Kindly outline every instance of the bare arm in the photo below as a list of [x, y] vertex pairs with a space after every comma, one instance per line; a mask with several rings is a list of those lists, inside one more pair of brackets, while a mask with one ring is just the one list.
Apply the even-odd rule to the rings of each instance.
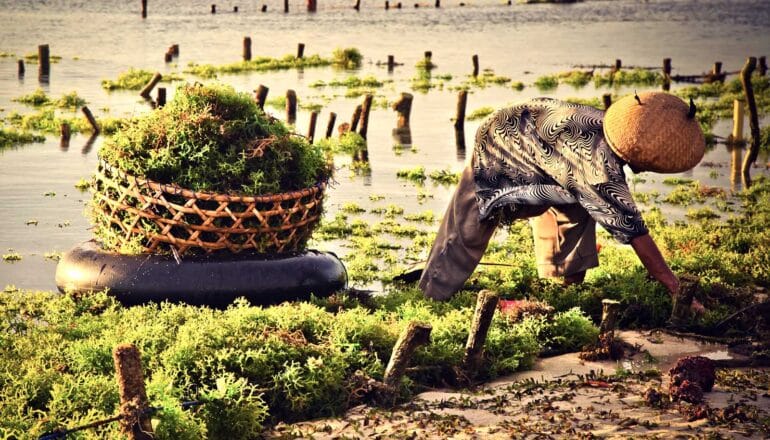
[[680, 283], [663, 258], [657, 246], [649, 234], [646, 234], [632, 239], [631, 245], [644, 266], [653, 277], [667, 288], [672, 296], [676, 294], [679, 288]]

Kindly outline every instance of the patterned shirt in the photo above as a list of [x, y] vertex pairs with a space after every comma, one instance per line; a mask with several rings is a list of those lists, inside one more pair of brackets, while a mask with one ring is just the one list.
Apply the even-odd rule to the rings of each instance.
[[486, 120], [477, 131], [473, 167], [481, 218], [484, 219], [504, 208], [515, 217], [517, 205], [549, 206], [578, 203], [585, 208], [592, 218], [622, 243], [628, 243], [634, 238], [648, 232], [640, 213], [633, 200], [622, 168], [625, 163], [611, 149], [605, 140], [602, 128], [603, 112], [592, 107], [568, 103], [548, 98], [538, 98], [497, 111]]

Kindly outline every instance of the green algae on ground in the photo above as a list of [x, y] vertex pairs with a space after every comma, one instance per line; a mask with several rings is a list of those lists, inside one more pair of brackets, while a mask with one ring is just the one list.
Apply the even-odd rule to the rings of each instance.
[[402, 169], [397, 171], [396, 176], [399, 178], [405, 179], [417, 183], [421, 183], [425, 181], [427, 177], [425, 173], [425, 166], [419, 166], [409, 169]]
[[32, 93], [15, 98], [12, 99], [12, 101], [30, 105], [36, 107], [45, 105], [50, 103], [50, 99], [43, 89], [39, 88]]
[[3, 262], [4, 261], [9, 262], [13, 262], [22, 260], [22, 256], [17, 251], [16, 253], [13, 249], [9, 249], [9, 253], [5, 254], [2, 255]]
[[367, 149], [367, 142], [361, 135], [355, 132], [348, 131], [337, 137], [324, 138], [318, 141], [317, 145], [325, 151], [333, 155], [338, 155], [342, 154], [351, 155], [355, 155]]
[[496, 110], [493, 108], [488, 106], [484, 106], [476, 109], [471, 112], [466, 116], [466, 120], [472, 121], [482, 119], [492, 114]]
[[[120, 74], [116, 80], [102, 80], [101, 84], [104, 89], [109, 91], [118, 90], [138, 90], [142, 88], [151, 80], [154, 75], [154, 72], [141, 69], [129, 68], [129, 70]], [[161, 82], [170, 82], [179, 81], [183, 79], [180, 75], [173, 73], [167, 73], [162, 76]]]
[[85, 99], [81, 98], [75, 91], [62, 95], [61, 99], [53, 100], [42, 89], [38, 88], [32, 93], [15, 98], [11, 100], [36, 107], [51, 106], [63, 109], [68, 109], [73, 111], [86, 104]]
[[442, 169], [430, 172], [429, 177], [432, 181], [438, 184], [445, 185], [454, 185], [459, 182], [460, 174], [447, 169]]
[[338, 48], [333, 51], [331, 61], [334, 66], [347, 69], [355, 69], [360, 67], [363, 60], [363, 56], [357, 48]]
[[[34, 113], [24, 114], [16, 112], [11, 112], [5, 119], [8, 124], [18, 129], [30, 131], [35, 131], [48, 134], [59, 134], [61, 130], [61, 126], [66, 123], [70, 128], [71, 133], [89, 133], [94, 130], [85, 118], [63, 115], [50, 106], [47, 106]], [[127, 124], [128, 119], [124, 118], [102, 117], [96, 119], [102, 134], [112, 134]]]
[[597, 88], [603, 86], [607, 86], [611, 85], [615, 87], [624, 86], [650, 86], [662, 84], [664, 79], [662, 73], [646, 69], [635, 68], [630, 70], [625, 69], [615, 72], [610, 71], [603, 74], [593, 74], [594, 84]]
[[[148, 397], [152, 405], [165, 408], [152, 416], [158, 439], [194, 439], [204, 435], [236, 439], [254, 438], [265, 425], [339, 414], [367, 397], [356, 391], [371, 378], [382, 380], [386, 361], [399, 334], [411, 320], [429, 321], [433, 326], [432, 343], [416, 352], [401, 390], [403, 396], [420, 386], [438, 385], [460, 366], [475, 301], [474, 294], [462, 293], [446, 304], [425, 300], [417, 290], [407, 289], [361, 304], [344, 294], [311, 303], [290, 303], [266, 308], [252, 307], [240, 300], [226, 310], [167, 304], [124, 308], [102, 293], [79, 296], [19, 291], [10, 287], [0, 294], [0, 324], [11, 330], [3, 336], [7, 343], [0, 345], [0, 369], [8, 372], [11, 365], [18, 374], [6, 375], [7, 385], [0, 390], [0, 429], [12, 435], [28, 434], [35, 437], [59, 427], [72, 427], [111, 416], [118, 411], [119, 400], [111, 354], [113, 347], [126, 341], [135, 343], [142, 353]], [[596, 327], [575, 311], [548, 319], [516, 321], [494, 319], [485, 348], [485, 363], [477, 373], [481, 379], [493, 377], [528, 366], [551, 339], [574, 351], [585, 341], [575, 335], [596, 333]], [[179, 411], [179, 401], [199, 399], [206, 403], [197, 411]], [[119, 426], [113, 423], [92, 434], [104, 437], [117, 436]]]

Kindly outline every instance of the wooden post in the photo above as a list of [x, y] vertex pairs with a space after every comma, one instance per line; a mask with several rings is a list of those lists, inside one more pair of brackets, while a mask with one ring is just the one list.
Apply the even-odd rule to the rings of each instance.
[[97, 122], [89, 108], [86, 106], [84, 106], [80, 108], [91, 126], [94, 134], [96, 134], [100, 133], [100, 128]]
[[267, 11], [268, 7], [266, 4], [263, 4], [261, 8], [261, 12], [264, 13], [268, 12]]
[[120, 412], [123, 417], [120, 421], [122, 434], [126, 435], [131, 440], [150, 440], [154, 438], [151, 420], [145, 412], [149, 407], [144, 382], [143, 373], [139, 351], [133, 344], [120, 344], [113, 351], [113, 357], [119, 389], [120, 403]]
[[352, 119], [350, 125], [350, 131], [355, 132], [357, 131], [357, 129], [359, 122], [361, 118], [362, 110], [362, 105], [358, 104], [360, 105], [357, 105], [354, 111]]
[[140, 96], [144, 97], [146, 99], [150, 99], [153, 88], [162, 80], [162, 76], [160, 73], [156, 72], [151, 79], [140, 92]]
[[402, 7], [402, 3], [400, 2], [399, 2], [396, 4], [396, 8], [399, 9], [403, 8]]
[[297, 102], [296, 91], [289, 89], [286, 93], [286, 108], [287, 120], [289, 124], [294, 124], [296, 120], [297, 110]]
[[435, 8], [440, 8], [440, 0], [435, 0]]
[[387, 0], [385, 2], [384, 8], [386, 9], [384, 10], [389, 10], [389, 1]]
[[216, 6], [217, 5], [213, 4], [211, 6], [211, 14], [215, 14], [216, 12]]
[[166, 88], [163, 87], [159, 87], [157, 92], [157, 96], [156, 103], [158, 108], [165, 106], [166, 102]]
[[296, 58], [301, 59], [303, 58], [304, 54], [305, 44], [303, 43], [299, 43], [297, 49], [297, 54]]
[[615, 61], [615, 65], [613, 69], [614, 72], [617, 72], [621, 70], [622, 66], [622, 60], [620, 59], [616, 59]]
[[173, 44], [170, 49], [173, 55], [177, 57], [179, 56], [179, 44]]
[[164, 55], [164, 61], [165, 63], [169, 63], [173, 61], [173, 53], [169, 51], [167, 51]]
[[760, 76], [765, 76], [767, 72], [767, 69], [766, 56], [760, 56], [758, 59], [758, 72]]
[[318, 115], [318, 112], [313, 111], [310, 116], [310, 120], [308, 133], [307, 137], [310, 144], [313, 144], [316, 128], [317, 119]]
[[749, 188], [751, 184], [750, 168], [755, 161], [758, 155], [760, 140], [760, 133], [757, 109], [753, 88], [751, 81], [751, 77], [756, 67], [757, 61], [756, 57], [749, 57], [741, 72], [741, 82], [745, 93], [747, 106], [749, 111], [749, 122], [751, 137], [751, 145], [744, 159], [742, 167], [742, 178], [744, 188]]
[[432, 51], [425, 51], [424, 54], [424, 59], [426, 68], [430, 68], [432, 65]]
[[360, 9], [360, 0], [356, 0], [355, 4], [353, 8], [355, 9], [353, 10], [359, 11]]
[[23, 78], [25, 75], [25, 67], [24, 60], [20, 59], [18, 61], [18, 76], [19, 78]]
[[458, 95], [458, 100], [456, 110], [456, 118], [454, 124], [456, 130], [464, 130], [464, 122], [466, 109], [467, 99], [467, 90], [461, 90]]
[[289, 13], [289, 0], [284, 0], [284, 13]]
[[250, 37], [244, 37], [243, 44], [243, 60], [246, 61], [250, 61], [252, 58], [252, 45], [251, 47], [252, 42]]
[[474, 54], [472, 57], [473, 68], [473, 72], [472, 74], [474, 78], [478, 76], [479, 70], [479, 60], [478, 55]]
[[45, 44], [38, 46], [39, 77], [40, 81], [47, 82], [50, 75], [50, 54], [49, 45]]
[[398, 113], [397, 129], [409, 128], [410, 124], [409, 123], [410, 116], [412, 103], [413, 99], [413, 95], [409, 93], [401, 93], [400, 99], [392, 104], [392, 108]]
[[141, 14], [142, 18], [146, 18], [147, 16], [147, 0], [141, 0]]
[[386, 386], [394, 389], [399, 383], [415, 350], [420, 346], [428, 344], [430, 341], [431, 325], [414, 321], [409, 323], [407, 327], [401, 334], [395, 345], [391, 356], [385, 371], [383, 381]]
[[269, 88], [263, 85], [259, 85], [255, 93], [255, 99], [259, 108], [264, 111], [264, 106], [269, 90]]
[[744, 109], [744, 105], [743, 101], [735, 99], [734, 102], [733, 125], [732, 132], [730, 138], [730, 143], [739, 144], [743, 142], [743, 131]]
[[722, 66], [722, 62], [718, 61], [716, 61], [713, 66], [712, 71], [712, 75], [716, 80], [721, 74]]
[[612, 103], [612, 99], [611, 94], [607, 93], [602, 96], [604, 108], [605, 110], [609, 109]]
[[238, 6], [234, 6], [233, 11], [234, 13], [238, 13]]
[[310, 12], [316, 12], [317, 8], [317, 5], [316, 0], [307, 0], [307, 11]]
[[325, 138], [329, 138], [332, 136], [336, 119], [337, 116], [335, 112], [331, 112], [329, 116], [329, 120], [327, 126], [326, 132], [325, 134]]
[[393, 55], [388, 55], [388, 60], [387, 64], [388, 72], [392, 72], [394, 70], [395, 64], [395, 60]]
[[499, 297], [496, 292], [489, 290], [482, 290], [478, 295], [474, 315], [465, 349], [462, 365], [464, 370], [470, 378], [474, 375], [480, 366], [482, 359], [483, 351], [483, 347], [498, 303]]
[[671, 58], [664, 58], [663, 61], [663, 87], [662, 87], [664, 91], [669, 91], [671, 84], [671, 73], [672, 67], [671, 62]]
[[364, 99], [362, 108], [361, 121], [361, 125], [359, 133], [364, 139], [367, 139], [367, 136], [369, 117], [372, 103], [373, 99], [373, 95], [367, 94]]
[[602, 318], [600, 326], [600, 334], [606, 334], [614, 331], [616, 327], [618, 317], [620, 309], [620, 302], [609, 299], [605, 299], [601, 301], [603, 307], [602, 314]]

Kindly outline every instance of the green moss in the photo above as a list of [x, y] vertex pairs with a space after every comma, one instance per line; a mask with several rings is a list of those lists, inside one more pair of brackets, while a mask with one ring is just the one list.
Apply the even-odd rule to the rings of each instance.
[[481, 107], [476, 109], [466, 116], [466, 119], [471, 121], [476, 120], [482, 119], [488, 116], [494, 112], [494, 108], [487, 106]]
[[54, 100], [54, 104], [57, 108], [68, 109], [74, 111], [83, 106], [87, 103], [85, 99], [81, 98], [76, 91], [72, 91], [72, 92], [62, 95], [62, 97], [55, 101]]
[[348, 69], [352, 69], [359, 68], [363, 62], [363, 57], [359, 50], [355, 48], [336, 48], [332, 55], [332, 64], [337, 67]]
[[13, 146], [27, 143], [44, 142], [46, 137], [23, 131], [18, 131], [12, 128], [4, 128], [0, 128], [0, 150]]
[[562, 83], [568, 84], [576, 88], [582, 87], [586, 85], [590, 82], [593, 77], [593, 72], [579, 71], [569, 71], [558, 74], [559, 81]]
[[359, 133], [347, 131], [341, 136], [321, 139], [317, 144], [320, 148], [329, 153], [335, 155], [343, 154], [350, 155], [354, 155], [367, 149], [367, 142]]
[[[101, 158], [129, 174], [146, 177], [159, 182], [177, 184], [197, 191], [238, 192], [249, 194], [265, 194], [305, 188], [329, 177], [329, 169], [324, 155], [319, 147], [310, 145], [302, 138], [291, 136], [286, 127], [278, 121], [267, 118], [250, 96], [223, 85], [186, 85], [178, 89], [172, 101], [162, 108], [130, 121], [127, 127], [105, 142], [99, 152]], [[261, 139], [270, 139], [268, 143], [262, 146], [254, 141]]]
[[419, 166], [409, 169], [402, 169], [397, 171], [396, 176], [399, 178], [406, 179], [414, 182], [421, 183], [426, 180], [425, 167], [423, 166]]
[[50, 103], [51, 102], [49, 98], [45, 92], [40, 87], [33, 92], [27, 95], [25, 95], [12, 99], [12, 101], [27, 104], [36, 107], [42, 106]]
[[534, 86], [541, 90], [550, 90], [555, 89], [558, 85], [559, 81], [557, 76], [553, 75], [540, 76], [534, 83]]
[[439, 170], [433, 171], [428, 175], [433, 182], [444, 185], [453, 185], [459, 183], [460, 174], [451, 171], [446, 169]]
[[662, 73], [650, 70], [637, 68], [630, 70], [621, 70], [615, 73], [609, 72], [602, 74], [594, 74], [593, 79], [596, 87], [606, 86], [611, 84], [616, 87], [621, 86], [631, 86], [635, 85], [639, 86], [643, 85], [648, 86], [658, 85], [663, 83], [663, 77]]
[[[118, 90], [137, 90], [141, 89], [151, 80], [154, 75], [154, 72], [140, 69], [129, 68], [129, 70], [120, 74], [116, 80], [102, 80], [101, 84], [104, 89], [109, 91]], [[169, 73], [163, 75], [161, 82], [170, 82], [183, 80], [182, 79], [181, 75]]]

